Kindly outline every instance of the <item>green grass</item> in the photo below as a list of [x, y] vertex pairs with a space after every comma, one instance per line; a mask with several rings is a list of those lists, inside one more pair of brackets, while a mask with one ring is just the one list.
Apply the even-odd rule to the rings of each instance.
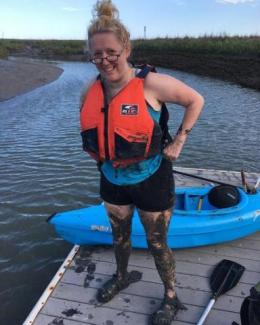
[[3, 59], [8, 57], [9, 53], [7, 49], [3, 46], [0, 44], [0, 59]]
[[43, 57], [57, 57], [55, 56], [61, 57], [73, 55], [84, 55], [84, 50], [85, 42], [76, 40], [13, 40], [5, 39], [0, 41], [0, 48], [5, 48], [10, 54], [29, 53], [35, 54], [36, 56]]
[[147, 53], [155, 53], [159, 52], [168, 54], [175, 53], [183, 53], [206, 54], [222, 55], [243, 56], [251, 56], [260, 57], [260, 36], [252, 36], [244, 37], [236, 36], [232, 37], [224, 36], [205, 36], [197, 38], [188, 37], [180, 38], [161, 38], [145, 40], [141, 39], [133, 41], [133, 47], [135, 52], [143, 53], [144, 55]]

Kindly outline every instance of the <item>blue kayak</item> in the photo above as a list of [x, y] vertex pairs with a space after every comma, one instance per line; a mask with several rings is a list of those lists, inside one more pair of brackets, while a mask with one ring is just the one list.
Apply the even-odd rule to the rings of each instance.
[[[173, 216], [169, 227], [168, 238], [168, 245], [172, 248], [176, 248], [193, 247], [207, 245], [234, 240], [251, 234], [260, 230], [260, 192], [258, 189], [255, 194], [248, 194], [238, 187], [239, 195], [239, 202], [234, 206], [226, 208], [217, 208], [210, 203], [207, 195], [213, 186], [206, 187], [185, 187], [176, 189], [176, 203]], [[57, 213], [48, 218], [49, 223], [54, 225], [57, 234], [70, 243], [81, 245], [99, 245], [101, 244], [112, 245], [112, 233], [108, 218], [103, 204], [65, 212]], [[138, 248], [147, 248], [146, 236], [138, 215], [137, 211], [134, 212], [132, 231], [132, 246]]]

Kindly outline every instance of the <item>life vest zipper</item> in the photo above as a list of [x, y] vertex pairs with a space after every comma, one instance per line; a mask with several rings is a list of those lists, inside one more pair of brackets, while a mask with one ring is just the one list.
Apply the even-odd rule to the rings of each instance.
[[[102, 108], [102, 112], [104, 112], [104, 133], [105, 151], [105, 158], [106, 160], [110, 160], [109, 145], [109, 141], [108, 126], [108, 122], [109, 108], [108, 99], [105, 86], [100, 77], [100, 75], [98, 78], [100, 81], [102, 87], [104, 99], [104, 107]], [[133, 77], [125, 86], [121, 88], [119, 92], [114, 96], [112, 97], [110, 102], [112, 101], [114, 97], [118, 96], [134, 79]]]
[[109, 149], [109, 145], [108, 140], [109, 136], [108, 131], [108, 116], [109, 106], [106, 104], [104, 108], [104, 133], [105, 149], [105, 158], [106, 160], [110, 160]]
[[105, 87], [102, 81], [101, 82], [100, 80], [103, 91], [104, 101], [104, 108], [103, 106], [102, 111], [104, 114], [104, 135], [105, 153], [105, 158], [106, 160], [110, 160], [109, 147], [109, 142], [108, 125], [108, 121], [109, 107], [107, 95]]

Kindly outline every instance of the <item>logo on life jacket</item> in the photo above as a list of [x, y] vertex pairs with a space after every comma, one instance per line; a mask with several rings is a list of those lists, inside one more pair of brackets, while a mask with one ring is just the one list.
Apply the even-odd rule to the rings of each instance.
[[138, 105], [134, 104], [135, 105], [129, 104], [123, 104], [121, 107], [121, 115], [137, 115], [138, 113]]

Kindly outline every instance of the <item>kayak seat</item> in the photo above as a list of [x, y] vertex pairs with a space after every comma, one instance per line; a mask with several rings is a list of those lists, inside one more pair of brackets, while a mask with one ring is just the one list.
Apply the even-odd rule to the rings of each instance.
[[208, 197], [207, 195], [198, 195], [185, 193], [184, 206], [184, 210], [187, 211], [193, 210], [200, 211], [212, 210], [216, 210], [217, 208], [209, 202]]

